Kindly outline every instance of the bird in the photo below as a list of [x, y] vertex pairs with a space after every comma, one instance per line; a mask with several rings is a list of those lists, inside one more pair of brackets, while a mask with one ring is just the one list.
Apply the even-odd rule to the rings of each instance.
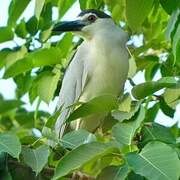
[[[120, 26], [116, 25], [111, 16], [99, 10], [91, 9], [83, 10], [73, 21], [57, 22], [51, 31], [58, 33], [67, 32], [71, 32], [83, 39], [83, 42], [79, 46], [65, 73], [59, 95], [58, 109], [62, 110], [55, 124], [55, 131], [58, 137], [62, 138], [67, 128], [66, 120], [73, 111], [75, 109], [70, 105], [80, 102], [87, 102], [96, 97], [106, 94], [112, 95], [118, 97], [123, 94], [125, 82], [127, 78], [129, 66], [129, 55], [126, 44], [128, 39], [128, 35]], [[105, 117], [105, 114], [97, 114], [89, 117], [85, 117], [71, 122], [68, 126], [72, 130], [84, 129], [90, 132], [95, 132], [102, 122]]]

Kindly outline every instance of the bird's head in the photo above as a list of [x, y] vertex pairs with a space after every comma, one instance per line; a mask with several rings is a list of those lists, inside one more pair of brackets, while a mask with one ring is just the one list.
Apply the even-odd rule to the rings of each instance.
[[102, 29], [106, 29], [109, 25], [110, 24], [114, 23], [113, 22], [110, 16], [101, 11], [97, 10], [89, 9], [91, 10], [85, 10], [81, 12], [78, 16], [76, 20], [72, 21], [67, 21], [56, 23], [52, 31], [57, 33], [58, 32], [73, 32], [85, 38], [90, 38], [94, 35], [100, 30]]

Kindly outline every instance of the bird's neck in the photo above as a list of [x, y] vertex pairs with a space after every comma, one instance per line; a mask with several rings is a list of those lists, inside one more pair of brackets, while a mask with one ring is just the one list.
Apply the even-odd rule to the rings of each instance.
[[108, 48], [112, 47], [117, 46], [125, 47], [127, 40], [127, 34], [119, 28], [115, 27], [117, 28], [111, 28], [110, 30], [104, 29], [96, 33], [97, 34], [92, 37], [93, 38], [86, 40], [88, 41], [94, 46], [96, 46], [98, 48], [108, 47]]

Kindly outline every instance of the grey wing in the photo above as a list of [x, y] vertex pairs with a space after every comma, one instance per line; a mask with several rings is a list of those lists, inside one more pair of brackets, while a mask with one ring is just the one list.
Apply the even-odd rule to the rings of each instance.
[[[59, 95], [58, 109], [61, 108], [61, 113], [56, 122], [55, 127], [56, 134], [60, 137], [62, 137], [65, 127], [64, 121], [65, 122], [72, 110], [71, 108], [66, 108], [69, 106], [73, 104], [78, 101], [79, 98], [84, 89], [85, 86], [88, 78], [88, 70], [85, 63], [84, 59], [85, 57], [80, 53], [83, 48], [79, 48], [79, 49], [75, 55], [69, 66], [66, 71], [64, 78], [62, 82], [62, 86]], [[86, 54], [85, 52], [84, 55]]]

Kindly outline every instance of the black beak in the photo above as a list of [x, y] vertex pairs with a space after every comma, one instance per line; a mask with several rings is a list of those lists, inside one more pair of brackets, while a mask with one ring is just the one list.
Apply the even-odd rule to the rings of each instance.
[[81, 31], [81, 30], [86, 24], [83, 22], [79, 20], [75, 20], [77, 21], [66, 21], [55, 24], [54, 28], [51, 30], [54, 32], [62, 32], [77, 31]]

